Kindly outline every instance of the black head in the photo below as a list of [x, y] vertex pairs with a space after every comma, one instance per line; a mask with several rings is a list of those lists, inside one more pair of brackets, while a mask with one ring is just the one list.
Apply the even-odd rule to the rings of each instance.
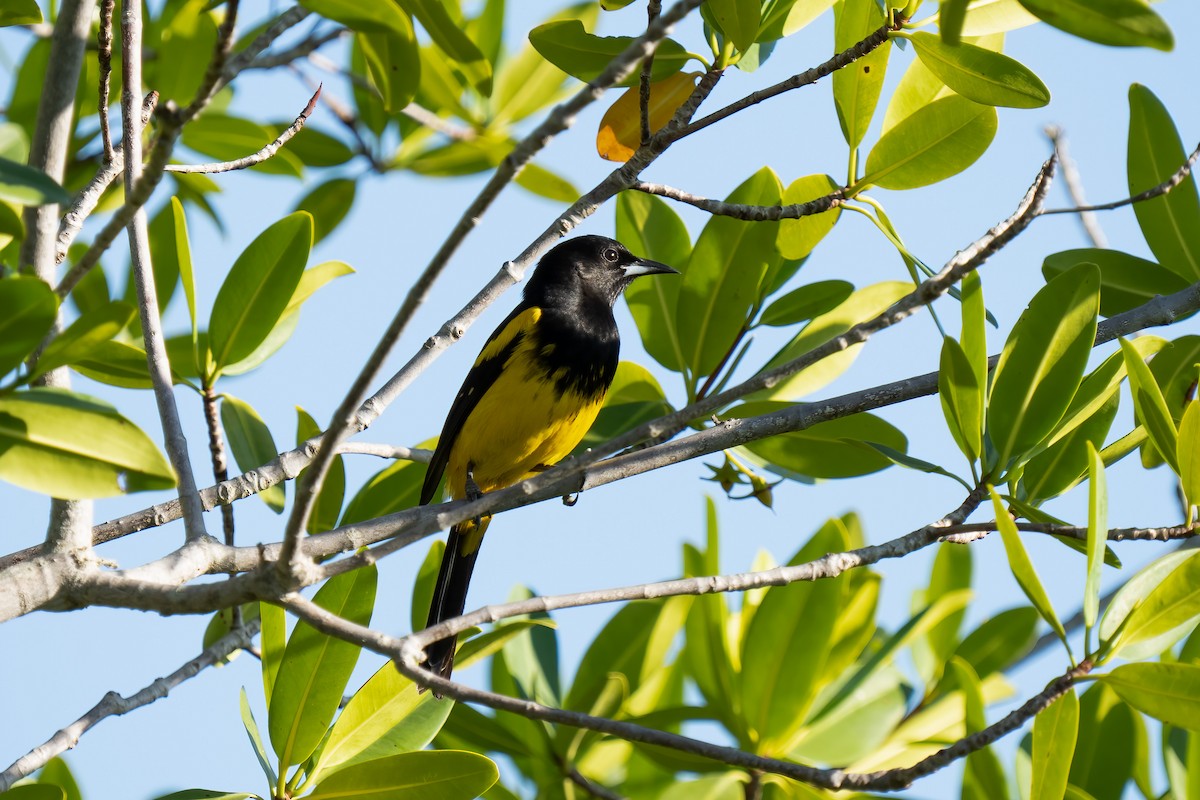
[[675, 269], [661, 263], [633, 255], [620, 243], [610, 238], [594, 235], [586, 235], [567, 240], [557, 245], [542, 258], [525, 288], [524, 296], [528, 302], [540, 305], [557, 305], [566, 308], [588, 302], [606, 302], [609, 307], [636, 276], [653, 274], [676, 273]]

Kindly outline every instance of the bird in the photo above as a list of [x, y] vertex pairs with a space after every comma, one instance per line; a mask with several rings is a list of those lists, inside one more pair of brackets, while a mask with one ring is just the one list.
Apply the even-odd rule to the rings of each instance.
[[[620, 338], [612, 306], [626, 287], [638, 276], [679, 272], [659, 262], [635, 256], [618, 241], [598, 235], [585, 235], [562, 241], [541, 259], [524, 289], [522, 300], [488, 338], [452, 403], [424, 478], [419, 504], [426, 505], [433, 499], [444, 474], [449, 499], [472, 499], [536, 475], [570, 454], [582, 439], [600, 411], [618, 366]], [[436, 581], [426, 627], [463, 614], [470, 579], [491, 515], [487, 515], [452, 525]], [[424, 668], [448, 680], [452, 672], [457, 636], [437, 640], [426, 648]]]

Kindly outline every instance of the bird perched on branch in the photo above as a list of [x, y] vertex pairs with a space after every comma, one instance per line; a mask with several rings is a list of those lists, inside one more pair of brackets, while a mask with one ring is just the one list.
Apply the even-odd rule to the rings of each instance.
[[[489, 337], [453, 402], [426, 474], [419, 503], [430, 503], [444, 473], [447, 477], [447, 493], [451, 499], [471, 499], [530, 477], [566, 457], [582, 439], [597, 416], [616, 372], [619, 356], [619, 334], [612, 310], [616, 299], [634, 278], [643, 275], [678, 272], [665, 264], [636, 257], [615, 240], [589, 234], [560, 243], [542, 258], [525, 288], [522, 301]], [[452, 526], [435, 586], [427, 627], [463, 614], [468, 585], [490, 515]], [[424, 667], [447, 679], [451, 675], [457, 637], [450, 637], [427, 646]]]

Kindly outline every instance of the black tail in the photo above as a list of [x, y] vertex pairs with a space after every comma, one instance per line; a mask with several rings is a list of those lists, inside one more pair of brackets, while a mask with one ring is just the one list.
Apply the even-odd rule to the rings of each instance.
[[[453, 526], [450, 532], [434, 590], [426, 627], [430, 627], [448, 619], [459, 616], [464, 612], [469, 583], [482, 541], [482, 537], [491, 518], [486, 517], [478, 522], [472, 520]], [[426, 661], [421, 666], [448, 680], [452, 672], [457, 640], [457, 635], [433, 643], [426, 648]]]

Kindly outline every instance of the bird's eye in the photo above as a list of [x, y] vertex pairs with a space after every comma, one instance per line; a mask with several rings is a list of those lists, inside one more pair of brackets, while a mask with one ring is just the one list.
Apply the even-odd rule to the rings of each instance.
[[618, 259], [618, 254], [616, 250], [612, 248], [609, 248], [604, 251], [603, 256], [607, 261], [612, 262], [616, 262]]

